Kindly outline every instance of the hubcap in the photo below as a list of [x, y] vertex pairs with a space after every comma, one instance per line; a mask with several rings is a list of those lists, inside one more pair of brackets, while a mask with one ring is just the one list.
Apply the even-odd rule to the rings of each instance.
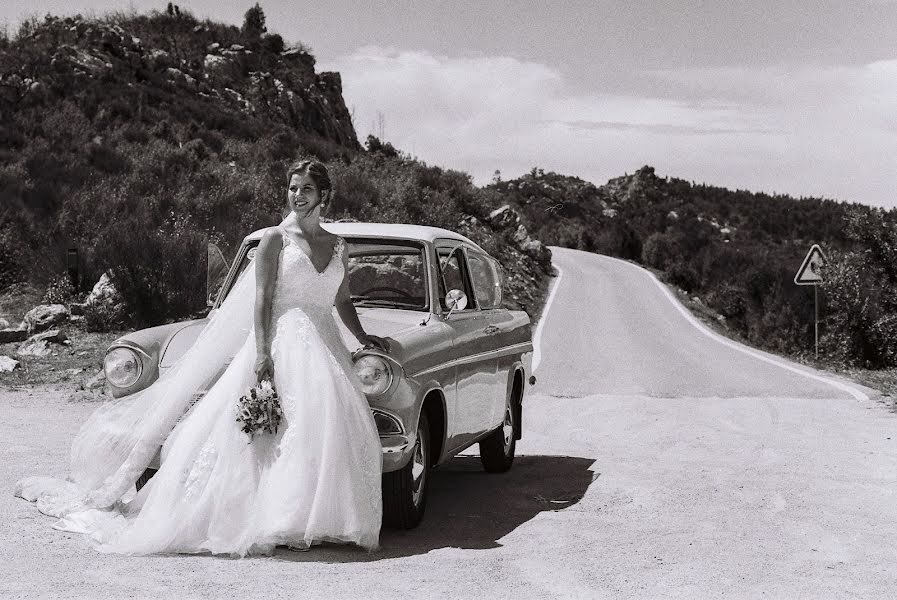
[[504, 449], [506, 456], [509, 452], [513, 439], [513, 412], [511, 408], [510, 399], [507, 404], [502, 428], [504, 441]]
[[423, 493], [427, 470], [426, 463], [427, 450], [424, 443], [422, 431], [418, 430], [417, 438], [412, 459], [412, 480], [413, 502], [417, 507], [420, 503]]

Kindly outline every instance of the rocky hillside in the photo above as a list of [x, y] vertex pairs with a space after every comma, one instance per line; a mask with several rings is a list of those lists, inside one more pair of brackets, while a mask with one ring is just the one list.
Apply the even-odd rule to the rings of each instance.
[[184, 11], [177, 16], [154, 12], [148, 15], [118, 15], [96, 19], [51, 17], [24, 23], [13, 39], [0, 38], [0, 236], [0, 283], [35, 277], [45, 280], [61, 270], [66, 249], [78, 248], [86, 269], [96, 280], [95, 255], [103, 252], [97, 240], [107, 228], [171, 229], [188, 218], [190, 228], [207, 231], [225, 243], [265, 217], [282, 196], [271, 188], [274, 173], [282, 177], [282, 162], [306, 152], [328, 158], [361, 150], [342, 96], [339, 73], [315, 73], [315, 59], [301, 44], [289, 48], [279, 36], [206, 21], [200, 22]]
[[[185, 13], [177, 16], [158, 14], [122, 19], [90, 20], [79, 17], [59, 18], [47, 16], [44, 21], [25, 26], [25, 31], [0, 53], [0, 95], [5, 114], [28, 113], [31, 106], [50, 107], [63, 105], [63, 99], [74, 100], [80, 109], [113, 111], [115, 107], [101, 107], [101, 96], [116, 95], [117, 105], [131, 101], [141, 119], [143, 109], [163, 117], [187, 102], [197, 119], [206, 114], [210, 129], [223, 129], [214, 119], [248, 119], [247, 127], [260, 126], [252, 118], [285, 125], [301, 134], [314, 135], [352, 149], [360, 148], [343, 98], [339, 73], [315, 73], [315, 58], [302, 46], [287, 48], [279, 35], [250, 36], [236, 27], [197, 21]], [[28, 125], [19, 118], [15, 124]]]
[[[315, 59], [300, 42], [289, 47], [279, 35], [266, 34], [260, 7], [250, 8], [242, 27], [198, 20], [185, 12], [115, 15], [95, 19], [51, 17], [26, 22], [13, 39], [0, 38], [0, 275], [0, 313], [14, 328], [37, 298], [68, 311], [64, 322], [98, 330], [149, 325], [201, 314], [204, 310], [207, 243], [215, 242], [228, 258], [245, 233], [278, 222], [284, 206], [286, 165], [300, 157], [316, 157], [329, 164], [337, 190], [326, 218], [428, 224], [465, 232], [503, 261], [507, 276], [506, 305], [538, 314], [550, 271], [550, 252], [530, 236], [517, 214], [509, 208], [490, 214], [503, 204], [475, 186], [467, 174], [428, 166], [371, 137], [362, 149], [342, 97], [339, 73], [315, 73]], [[83, 320], [72, 312], [105, 272], [121, 302], [88, 304]], [[74, 289], [64, 276], [71, 251], [76, 249], [80, 280]], [[13, 337], [21, 337], [27, 328], [21, 323]]]

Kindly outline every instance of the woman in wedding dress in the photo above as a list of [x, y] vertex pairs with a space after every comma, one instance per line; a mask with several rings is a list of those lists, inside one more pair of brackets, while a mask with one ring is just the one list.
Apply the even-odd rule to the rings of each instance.
[[[364, 333], [348, 293], [346, 242], [320, 227], [321, 205], [333, 191], [326, 168], [320, 162], [304, 161], [289, 169], [287, 195], [290, 212], [280, 225], [266, 230], [254, 259], [192, 347], [172, 369], [144, 391], [110, 402], [98, 409], [82, 427], [72, 445], [71, 473], [66, 480], [34, 476], [17, 482], [16, 495], [37, 502], [39, 511], [59, 518], [54, 528], [88, 534], [93, 545], [100, 551], [133, 554], [169, 552], [207, 552], [232, 555], [270, 554], [278, 544], [301, 550], [321, 541], [354, 543], [368, 549], [377, 548], [381, 523], [381, 448], [377, 430], [362, 387], [331, 312], [334, 307], [361, 344], [388, 351], [387, 340]], [[250, 440], [236, 420], [237, 400], [261, 379], [272, 379], [283, 409], [283, 420], [276, 434], [257, 434]], [[134, 483], [162, 444], [162, 467], [136, 495]], [[189, 409], [192, 394], [204, 387], [232, 355], [232, 361], [204, 396]]]

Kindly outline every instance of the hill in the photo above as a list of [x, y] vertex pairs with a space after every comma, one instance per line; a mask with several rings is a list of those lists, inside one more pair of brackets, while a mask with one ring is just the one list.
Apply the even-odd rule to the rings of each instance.
[[[0, 287], [25, 282], [58, 298], [82, 296], [105, 270], [126, 297], [128, 321], [108, 326], [150, 325], [201, 313], [205, 307], [205, 263], [207, 242], [221, 245], [228, 259], [246, 232], [278, 222], [285, 204], [286, 166], [298, 157], [313, 156], [329, 163], [338, 189], [328, 217], [427, 224], [462, 230], [502, 259], [507, 269], [507, 305], [537, 314], [550, 269], [550, 252], [516, 230], [505, 232], [489, 220], [490, 204], [468, 175], [425, 165], [376, 140], [369, 140], [367, 151], [360, 145], [342, 96], [339, 73], [315, 73], [315, 59], [301, 43], [289, 47], [279, 35], [265, 33], [263, 12], [250, 8], [242, 28], [195, 18], [188, 13], [113, 14], [98, 18], [47, 18], [25, 22], [13, 39], [0, 38], [0, 273]], [[75, 247], [82, 276], [79, 289], [64, 291], [66, 251]]]

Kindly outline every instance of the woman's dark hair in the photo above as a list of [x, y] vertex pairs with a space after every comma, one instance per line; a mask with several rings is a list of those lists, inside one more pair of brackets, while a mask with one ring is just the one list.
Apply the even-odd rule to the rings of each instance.
[[315, 160], [302, 160], [293, 164], [288, 171], [287, 180], [288, 184], [294, 174], [301, 173], [307, 174], [316, 184], [320, 192], [332, 189], [331, 181], [326, 167], [322, 162]]

